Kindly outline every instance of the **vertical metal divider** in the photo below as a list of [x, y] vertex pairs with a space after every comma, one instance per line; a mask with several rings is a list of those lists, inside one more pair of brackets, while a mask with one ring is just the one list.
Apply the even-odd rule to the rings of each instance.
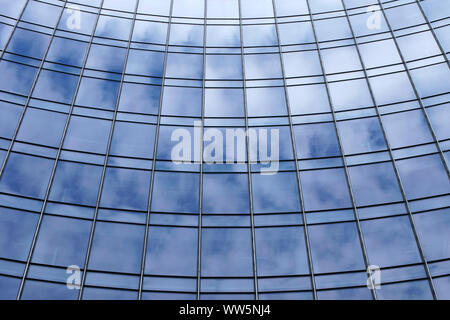
[[300, 173], [298, 163], [299, 162], [296, 147], [294, 130], [292, 122], [292, 114], [290, 105], [290, 101], [287, 88], [286, 75], [283, 56], [282, 53], [282, 48], [280, 38], [278, 22], [275, 0], [272, 0], [274, 15], [276, 32], [278, 44], [280, 59], [283, 80], [287, 111], [288, 115], [289, 123], [289, 127], [294, 157], [296, 174], [297, 178], [297, 183], [299, 192], [299, 196], [302, 214], [302, 219], [304, 227], [304, 233], [306, 249], [310, 274], [311, 285], [314, 299], [317, 300], [317, 295], [314, 272], [312, 260], [309, 236], [307, 224], [306, 215], [304, 204], [304, 200], [301, 181]]
[[450, 69], [450, 65], [449, 60], [439, 40], [431, 23], [426, 15], [422, 6], [421, 3], [424, 0], [418, 1], [420, 0], [416, 0], [417, 5], [427, 24], [442, 54], [444, 58], [447, 63], [447, 65]]
[[[32, 86], [21, 114], [20, 119], [16, 128], [8, 150], [8, 152], [3, 163], [3, 165], [0, 171], [0, 177], [3, 172], [5, 166], [11, 152], [19, 130], [21, 125], [28, 106], [32, 96], [41, 71], [52, 43], [58, 26], [63, 15], [67, 2], [67, 0], [63, 0], [61, 6], [61, 11], [54, 27], [48, 44], [45, 52], [40, 63], [39, 67], [33, 82]], [[27, 275], [32, 256], [32, 255], [37, 238], [42, 220], [45, 207], [46, 200], [50, 189], [51, 180], [49, 180], [43, 204], [35, 230], [30, 248], [28, 254], [26, 263], [19, 288], [17, 295], [17, 299], [18, 301], [21, 297], [26, 276]], [[56, 158], [55, 160], [54, 167], [56, 167]]]
[[[100, 204], [107, 167], [112, 141], [117, 115], [125, 74], [130, 48], [131, 41], [134, 30], [134, 26], [136, 18], [136, 14], [139, 2], [139, 0], [137, 0], [136, 3], [133, 14], [133, 18], [127, 45], [126, 53], [120, 82], [111, 126], [108, 139], [107, 148], [105, 156], [101, 178], [97, 197], [96, 206], [92, 223], [86, 255], [82, 276], [79, 293], [78, 299], [81, 300], [83, 295], [87, 272], [93, 240]], [[102, 9], [104, 0], [103, 0], [100, 7], [98, 19], [99, 20]], [[95, 29], [92, 34], [95, 35]], [[81, 82], [81, 76], [80, 79]]]
[[[345, 173], [347, 185], [353, 208], [354, 215], [362, 251], [363, 257], [365, 264], [367, 270], [370, 264], [361, 228], [360, 222], [354, 197], [350, 181], [347, 164], [337, 123], [334, 108], [334, 106], [330, 92], [328, 81], [321, 54], [321, 51], [315, 28], [315, 26], [309, 2], [309, 0], [306, 0], [306, 2], [311, 20], [312, 28], [317, 47], [319, 60], [325, 83], [327, 95], [329, 102], [334, 125], [340, 150], [341, 150], [342, 156], [343, 165]], [[374, 299], [377, 300], [377, 296], [374, 287], [373, 283], [371, 278], [368, 278], [372, 285], [370, 289]]]
[[419, 93], [413, 80], [408, 66], [406, 60], [403, 55], [399, 46], [397, 38], [393, 30], [387, 17], [383, 6], [380, 0], [377, 0], [379, 8], [382, 13], [388, 27], [390, 33], [394, 42], [409, 80], [412, 88], [422, 110], [428, 126], [439, 153], [442, 162], [449, 178], [450, 176], [449, 166], [447, 163], [439, 142], [425, 108], [422, 100]]
[[[200, 144], [200, 153], [199, 157], [200, 161], [199, 192], [199, 201], [198, 206], [199, 210], [198, 215], [198, 228], [197, 251], [197, 288], [196, 296], [197, 300], [200, 300], [201, 286], [201, 269], [202, 237], [202, 213], [203, 205], [202, 207], [203, 191], [203, 151], [204, 145], [203, 141], [204, 133], [205, 102], [206, 60], [206, 48], [207, 26], [207, 8], [208, 0], [204, 0], [204, 7], [203, 40], [202, 81], [202, 97], [201, 114], [200, 141], [196, 142]], [[194, 145], [196, 143], [194, 140]], [[194, 136], [195, 139], [195, 133]], [[195, 162], [195, 156], [194, 159]]]
[[245, 125], [246, 131], [247, 167], [249, 190], [249, 198], [250, 216], [251, 226], [252, 248], [253, 269], [254, 277], [255, 300], [259, 300], [258, 279], [257, 269], [256, 246], [255, 236], [254, 215], [253, 201], [252, 182], [250, 149], [249, 134], [248, 136], [249, 129], [248, 118], [247, 99], [247, 95], [246, 88], [247, 90], [245, 67], [244, 51], [243, 38], [243, 30], [241, 0], [238, 0], [239, 16], [240, 41], [241, 47], [242, 80], [243, 85]]
[[[21, 125], [29, 103], [41, 71], [43, 67], [48, 52], [53, 40], [53, 38], [62, 15], [62, 13], [58, 20], [52, 32], [51, 37], [48, 44], [45, 52], [39, 66], [35, 76], [33, 82], [22, 111], [18, 122], [15, 129], [9, 145], [7, 152], [3, 161], [0, 168], [0, 178], [3, 173], [11, 152], [19, 130]], [[5, 46], [5, 47], [0, 56], [0, 61], [3, 60], [4, 55], [9, 44], [14, 34], [26, 8], [28, 4], [31, 0], [27, 0], [25, 5], [20, 15], [17, 20], [13, 30], [12, 31]], [[62, 12], [63, 12], [66, 5], [67, 0], [61, 0], [62, 4]]]
[[403, 184], [397, 167], [396, 161], [385, 130], [382, 119], [380, 111], [374, 95], [372, 87], [370, 83], [366, 67], [361, 55], [358, 42], [355, 35], [344, 0], [341, 0], [352, 35], [356, 50], [362, 67], [365, 78], [371, 97], [371, 99], [376, 111], [379, 124], [382, 131], [385, 142], [391, 159], [393, 167], [396, 177], [406, 208], [413, 232], [415, 239], [417, 243], [420, 255], [424, 265], [428, 280], [429, 280], [432, 292], [434, 298], [436, 298], [436, 293], [432, 282], [432, 278], [423, 252], [420, 240], [413, 221], [412, 213], [410, 209], [409, 202], [407, 199]]
[[149, 190], [147, 212], [145, 228], [145, 232], [142, 256], [140, 276], [139, 285], [138, 300], [142, 300], [142, 296], [143, 284], [145, 269], [146, 254], [148, 243], [148, 230], [149, 228], [153, 189], [157, 155], [160, 127], [163, 98], [165, 83], [166, 69], [169, 45], [169, 42], [171, 26], [173, 7], [173, 0], [168, 0], [170, 1], [169, 10], [169, 14], [167, 26], [167, 30], [162, 74], [160, 96], [158, 108], [157, 123], [156, 128], [154, 145], [153, 152], [152, 165], [150, 181], [150, 186]]

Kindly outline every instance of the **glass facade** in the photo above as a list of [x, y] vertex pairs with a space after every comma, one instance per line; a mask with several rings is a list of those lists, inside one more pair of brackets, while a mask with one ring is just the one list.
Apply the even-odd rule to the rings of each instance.
[[[446, 0], [71, 0], [0, 0], [0, 299], [450, 299], [450, 72], [448, 56], [450, 49], [450, 6]], [[174, 164], [171, 160], [171, 135], [180, 128], [195, 135], [197, 122], [201, 123], [200, 135], [210, 128], [222, 133], [228, 128], [266, 128], [279, 130], [279, 169], [272, 175], [262, 175], [257, 164], [249, 158], [249, 140], [244, 140], [245, 157], [229, 163], [194, 162]], [[380, 288], [368, 288], [367, 268], [380, 267]], [[79, 287], [69, 288], [67, 277], [80, 276]]]

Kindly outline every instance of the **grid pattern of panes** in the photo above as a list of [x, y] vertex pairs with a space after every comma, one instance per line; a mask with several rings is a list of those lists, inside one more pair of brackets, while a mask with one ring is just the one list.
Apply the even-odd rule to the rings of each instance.
[[[395, 1], [359, 0], [0, 0], [0, 299], [343, 299], [450, 299], [450, 155], [449, 94], [450, 7], [445, 0], [399, 0]], [[276, 128], [280, 130], [280, 171], [273, 175], [260, 176], [258, 165], [246, 162], [231, 164], [198, 163], [175, 165], [170, 161], [170, 135], [179, 127], [194, 132], [194, 121], [201, 121], [203, 128]], [[369, 290], [366, 286], [366, 269], [370, 264], [381, 267], [381, 290]], [[81, 290], [67, 290], [67, 266], [81, 267]]]

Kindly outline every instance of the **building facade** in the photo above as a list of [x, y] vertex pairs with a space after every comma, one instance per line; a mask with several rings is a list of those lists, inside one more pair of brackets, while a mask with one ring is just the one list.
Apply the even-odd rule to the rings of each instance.
[[[450, 6], [446, 0], [71, 0], [0, 0], [0, 299], [446, 299], [450, 299], [450, 75], [448, 55], [450, 48]], [[226, 154], [226, 161], [200, 157], [217, 138], [225, 136], [230, 128], [243, 132], [276, 132], [276, 140], [260, 140], [254, 150], [248, 136], [229, 138], [211, 153], [215, 157]], [[194, 138], [187, 145], [190, 161], [173, 160], [176, 131]], [[252, 150], [276, 151], [276, 169], [262, 174], [267, 159], [259, 154], [251, 158]]]

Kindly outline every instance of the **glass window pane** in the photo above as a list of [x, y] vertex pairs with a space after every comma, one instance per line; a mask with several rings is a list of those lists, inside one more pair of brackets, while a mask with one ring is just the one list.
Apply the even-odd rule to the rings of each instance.
[[329, 89], [332, 103], [335, 111], [347, 110], [372, 106], [373, 102], [370, 93], [366, 80], [362, 79], [357, 79], [359, 80], [355, 80], [332, 82], [329, 83]]
[[145, 274], [197, 276], [197, 250], [198, 230], [195, 228], [179, 228], [157, 227], [150, 227], [146, 259]]
[[325, 73], [329, 74], [336, 73], [353, 71], [362, 69], [357, 51], [355, 46], [345, 46], [341, 47], [321, 50], [321, 56], [322, 56]]
[[[162, 44], [166, 43], [168, 25], [167, 23], [163, 23], [151, 21], [146, 21], [136, 20], [135, 23], [132, 39], [132, 41], [149, 43]], [[144, 2], [140, 1], [140, 6], [142, 2]]]
[[259, 228], [255, 230], [256, 251], [258, 271], [258, 276], [290, 275], [303, 274], [309, 274], [309, 269], [308, 258], [306, 252], [304, 231], [302, 227], [287, 227], [283, 228]]
[[24, 300], [76, 300], [78, 296], [78, 290], [68, 290], [66, 284], [62, 284], [45, 282], [41, 281], [27, 280], [25, 283], [21, 299]]
[[86, 68], [94, 69], [111, 72], [122, 73], [125, 61], [126, 49], [124, 48], [93, 44], [90, 49], [88, 58], [86, 64]]
[[59, 102], [67, 104], [71, 104], [74, 96], [78, 81], [78, 76], [74, 76], [57, 72], [50, 71], [46, 70], [42, 70], [40, 74], [33, 93], [33, 97]]
[[22, 107], [11, 104], [1, 101], [0, 102], [0, 136], [4, 138], [12, 138], [22, 112]]
[[0, 257], [10, 259], [26, 261], [39, 217], [39, 215], [31, 213], [0, 207]]
[[24, 196], [43, 198], [45, 194], [46, 188], [49, 180], [53, 165], [53, 160], [46, 159], [38, 157], [19, 154], [15, 153], [11, 153], [7, 162], [3, 173], [0, 179], [0, 191], [3, 192], [16, 194]]
[[89, 265], [89, 269], [120, 272], [135, 273], [140, 273], [142, 251], [144, 236], [145, 233], [144, 226], [125, 224], [98, 222], [96, 224]]
[[205, 89], [205, 117], [244, 117], [244, 104], [243, 89]]
[[[209, 47], [241, 47], [240, 38], [240, 30], [239, 26], [228, 25], [224, 26], [220, 25], [207, 25], [206, 44]], [[224, 2], [224, 0], [214, 0], [215, 2], [220, 3]], [[230, 1], [235, 1], [233, 0], [227, 0]]]
[[198, 54], [187, 54], [173, 53], [169, 53], [167, 58], [166, 75], [168, 77], [184, 78], [195, 79], [202, 79], [203, 75], [203, 56]]
[[52, 27], [56, 25], [58, 18], [60, 14], [61, 7], [45, 3], [45, 2], [36, 1], [32, 0], [33, 1], [29, 1], [22, 16], [22, 20], [36, 24]]
[[98, 288], [86, 287], [83, 292], [83, 300], [137, 300], [138, 293], [136, 291], [118, 290]]
[[284, 88], [280, 87], [275, 87], [271, 88], [251, 88], [247, 90], [248, 116], [252, 117], [261, 116], [270, 116], [287, 115], [286, 102]]
[[0, 89], [6, 91], [23, 95], [28, 95], [33, 83], [37, 70], [37, 68], [27, 66], [3, 60], [0, 63], [0, 73], [2, 76], [0, 79]]
[[90, 205], [95, 206], [97, 198], [101, 175], [103, 170], [101, 166], [96, 166], [85, 164], [62, 161], [59, 161], [55, 174], [49, 198], [51, 200], [79, 204]]
[[425, 20], [419, 8], [416, 4], [413, 3], [411, 4], [395, 6], [384, 10], [390, 24], [393, 29], [398, 29], [408, 27], [425, 23]]
[[44, 56], [47, 47], [50, 40], [50, 36], [40, 33], [23, 29], [16, 28], [8, 46], [6, 51], [38, 59], [42, 59]]
[[258, 79], [277, 78], [281, 78], [282, 76], [280, 58], [279, 54], [248, 54], [244, 56], [245, 66], [245, 73], [247, 79]]
[[326, 112], [330, 112], [329, 102], [325, 85], [321, 84], [315, 85], [293, 86], [287, 87], [291, 112], [292, 115], [305, 114], [309, 114]]
[[133, 83], [123, 83], [120, 99], [119, 106], [119, 111], [120, 111], [149, 114], [156, 114], [158, 113], [160, 97], [161, 87], [154, 85], [148, 85]]
[[420, 263], [421, 259], [414, 235], [411, 226], [408, 216], [399, 217], [379, 219], [364, 221], [361, 222], [361, 227], [367, 251], [370, 264], [384, 267], [416, 263]]
[[427, 260], [433, 260], [446, 259], [450, 257], [450, 209], [443, 209], [414, 215], [415, 226], [420, 239], [424, 254]]
[[441, 64], [411, 70], [411, 74], [412, 78], [420, 96], [424, 97], [446, 93], [450, 90], [450, 72], [448, 68], [443, 68], [445, 64]]
[[276, 29], [274, 24], [262, 24], [258, 25], [244, 25], [242, 29], [243, 33], [243, 45], [247, 47], [260, 46], [277, 46], [278, 44], [277, 38]]
[[305, 171], [300, 173], [304, 197], [305, 210], [322, 210], [338, 208], [344, 208], [352, 206], [346, 180], [344, 169], [327, 169], [325, 170], [321, 170]]
[[277, 16], [284, 16], [295, 15], [308, 14], [309, 12], [306, 0], [299, 0], [295, 1], [287, 0], [276, 0], [275, 3]]
[[294, 132], [295, 136], [297, 153], [299, 158], [314, 158], [323, 157], [340, 156], [340, 150], [336, 134], [336, 130], [333, 123], [321, 123], [319, 124], [313, 124], [294, 126]]
[[[255, 213], [284, 212], [296, 212], [301, 210], [300, 205], [296, 173], [290, 172], [281, 172], [273, 175], [252, 174], [253, 199], [254, 211]], [[274, 190], [273, 186], [277, 186]]]
[[420, 110], [397, 113], [383, 116], [383, 124], [385, 128], [388, 139], [392, 148], [396, 148], [401, 147], [429, 142], [433, 140], [432, 136], [429, 130], [428, 125], [422, 111]]
[[150, 14], [159, 15], [163, 15], [168, 16], [169, 14], [170, 6], [170, 2], [166, 0], [154, 0], [150, 1], [139, 1], [138, 12], [139, 13]]
[[317, 295], [319, 300], [372, 300], [373, 298], [371, 292], [368, 288], [351, 288], [349, 289], [326, 290], [317, 291]]
[[[306, 22], [286, 23], [280, 23], [278, 26], [279, 30], [280, 44], [284, 45], [295, 44], [313, 43], [315, 40], [314, 36], [311, 22], [305, 21]], [[299, 0], [294, 2], [290, 2], [291, 5], [301, 3]], [[291, 13], [285, 15], [292, 15], [292, 11]], [[286, 2], [290, 0], [282, 0]], [[279, 16], [281, 12], [277, 12]]]
[[355, 201], [358, 206], [369, 205], [399, 201], [403, 200], [392, 164], [390, 163], [383, 163], [359, 166], [353, 166], [348, 168], [349, 174]]
[[196, 213], [198, 212], [199, 182], [199, 175], [194, 173], [164, 172], [155, 172], [152, 202], [152, 211], [163, 212], [177, 212]]
[[119, 82], [101, 79], [98, 79], [83, 77], [80, 86], [75, 103], [78, 105], [83, 106], [113, 110], [114, 110], [118, 94], [119, 86]]
[[103, 120], [84, 117], [72, 116], [70, 120], [68, 128], [63, 147], [66, 149], [78, 150], [82, 151], [98, 153], [105, 153], [108, 141], [111, 123], [110, 121]]
[[223, 19], [228, 18], [239, 18], [239, 0], [207, 0], [207, 18], [221, 18]]
[[73, 40], [64, 38], [54, 37], [48, 53], [46, 59], [50, 61], [73, 66], [81, 67], [88, 47], [88, 43]]
[[64, 114], [31, 108], [27, 108], [17, 137], [18, 140], [55, 147], [58, 147], [61, 142], [62, 133], [65, 126], [67, 116]]
[[164, 93], [162, 109], [162, 114], [165, 115], [188, 116], [194, 116], [199, 117], [201, 116], [202, 100], [202, 88], [176, 87], [164, 86]]
[[10, 1], [8, 0], [0, 0], [0, 12], [5, 15], [12, 18], [16, 18], [19, 16], [27, 1], [25, 0]]
[[181, 17], [189, 17], [200, 18], [204, 17], [204, 4], [205, 0], [173, 0], [173, 11], [172, 15], [174, 16]]
[[329, 19], [325, 19], [319, 20], [314, 21], [314, 25], [316, 30], [317, 38], [318, 41], [322, 41], [342, 39], [351, 38], [352, 34], [347, 22], [346, 18], [333, 18]]
[[103, 3], [103, 8], [115, 10], [124, 11], [129, 11], [133, 12], [136, 5], [136, 0], [105, 0]]
[[252, 292], [254, 287], [254, 279], [201, 279], [201, 290], [204, 292]]
[[343, 9], [342, 4], [340, 0], [316, 0], [311, 2], [310, 7], [312, 13], [320, 13], [330, 11], [334, 11], [341, 10]]
[[3, 300], [15, 300], [17, 296], [18, 291], [21, 281], [21, 279], [17, 278], [2, 276], [0, 276], [0, 286], [2, 289], [0, 292], [0, 299]]
[[386, 144], [381, 127], [377, 118], [364, 118], [366, 119], [361, 119], [337, 122], [342, 142], [343, 148], [346, 154], [353, 154], [377, 151], [386, 149]]
[[308, 227], [314, 271], [318, 273], [337, 272], [341, 271], [360, 270], [365, 269], [365, 267], [360, 242], [357, 231], [356, 223], [335, 223], [337, 224], [313, 225]]
[[271, 0], [247, 0], [241, 2], [242, 18], [256, 18], [269, 17], [273, 17], [273, 5]]
[[253, 270], [251, 236], [250, 229], [225, 228], [204, 228], [202, 231], [202, 266], [201, 275], [209, 277], [212, 276], [253, 276]]
[[155, 126], [151, 125], [137, 123], [123, 122], [117, 121], [115, 125], [113, 137], [111, 144], [110, 154], [113, 155], [120, 156], [144, 158], [153, 158], [153, 153], [155, 137]]
[[143, 292], [142, 295], [142, 300], [195, 300], [197, 299], [196, 294], [177, 293], [161, 292]]
[[[416, 33], [397, 38], [397, 41], [403, 56], [406, 61], [409, 61], [428, 57], [441, 54], [441, 52], [431, 32], [424, 32]], [[421, 44], [420, 46], [417, 46], [417, 42]]]
[[395, 45], [395, 42], [391, 39], [386, 40], [377, 41], [360, 44], [358, 45], [361, 55], [361, 56], [366, 68], [371, 68], [385, 66], [392, 64], [396, 64], [402, 62]]
[[242, 79], [242, 63], [240, 55], [206, 55], [206, 79], [220, 79], [231, 80]]
[[140, 75], [156, 77], [162, 77], [163, 72], [164, 58], [164, 53], [160, 52], [147, 51], [141, 50], [135, 50], [131, 49], [129, 53], [126, 71], [126, 73]]
[[440, 105], [435, 107], [427, 108], [427, 113], [430, 119], [431, 124], [436, 135], [438, 139], [442, 140], [450, 138], [450, 127], [447, 120], [450, 116], [450, 104]]
[[107, 168], [106, 173], [101, 200], [101, 206], [112, 208], [117, 208], [146, 211], [147, 209], [149, 188], [150, 184], [150, 179], [151, 173], [146, 171], [117, 168]]
[[422, 280], [420, 281], [416, 281], [382, 285], [382, 290], [377, 290], [377, 295], [378, 299], [383, 300], [432, 300], [433, 298], [428, 281], [426, 280]]
[[415, 95], [410, 82], [405, 72], [398, 73], [394, 73], [368, 78], [376, 101], [378, 105], [382, 105], [391, 103], [400, 102], [416, 99]]
[[187, 24], [183, 24], [171, 23], [170, 36], [169, 43], [170, 45], [189, 46], [196, 46], [203, 47], [203, 38], [204, 32], [203, 25]]
[[115, 17], [111, 16], [101, 15], [98, 21], [97, 27], [95, 32], [95, 36], [123, 40], [128, 40], [130, 35], [132, 20], [123, 18]]
[[433, 280], [435, 288], [437, 293], [438, 299], [443, 300], [450, 300], [450, 275], [446, 277], [434, 278]]
[[320, 61], [316, 51], [301, 51], [303, 52], [285, 53], [283, 55], [283, 60], [285, 69], [285, 73], [286, 77], [296, 77], [305, 76], [322, 75], [322, 70], [320, 65]]
[[88, 244], [91, 227], [90, 221], [51, 216], [46, 215], [43, 220], [40, 229], [34, 252], [32, 261], [36, 263], [64, 266], [76, 265], [80, 266], [84, 266], [85, 257]]
[[203, 213], [249, 213], [249, 201], [248, 178], [246, 174], [204, 174], [203, 179]]
[[450, 190], [450, 183], [440, 158], [438, 155], [430, 155], [432, 156], [427, 156], [401, 160], [397, 161], [397, 164], [400, 176], [402, 180], [406, 195], [409, 198], [417, 198], [448, 193]]

